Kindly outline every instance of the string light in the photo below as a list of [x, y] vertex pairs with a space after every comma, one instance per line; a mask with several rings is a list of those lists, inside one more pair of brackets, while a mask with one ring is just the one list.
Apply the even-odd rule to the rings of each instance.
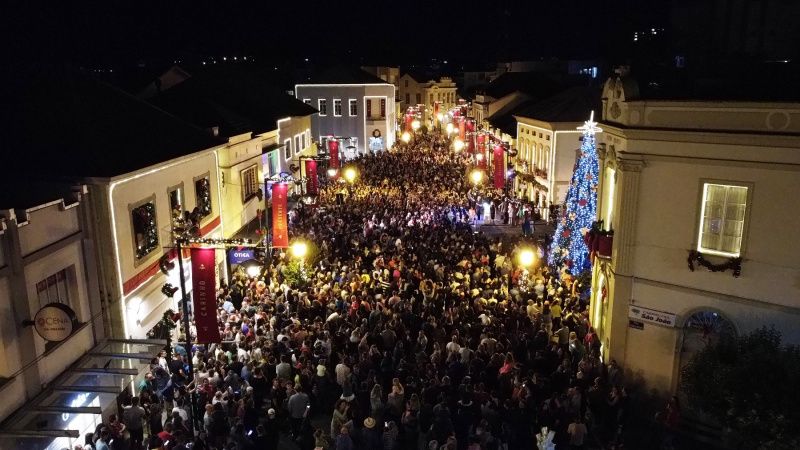
[[549, 264], [558, 269], [566, 267], [571, 274], [576, 276], [583, 272], [591, 269], [591, 261], [589, 257], [589, 249], [583, 237], [591, 230], [592, 223], [596, 220], [597, 208], [597, 192], [599, 176], [599, 164], [596, 149], [595, 134], [602, 131], [593, 120], [593, 111], [588, 121], [578, 128], [583, 134], [583, 139], [578, 157], [562, 210], [561, 216], [558, 221], [549, 255]]

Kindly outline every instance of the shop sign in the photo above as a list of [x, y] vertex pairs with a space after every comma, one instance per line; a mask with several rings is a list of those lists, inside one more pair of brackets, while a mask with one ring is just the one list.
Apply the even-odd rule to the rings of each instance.
[[229, 263], [232, 265], [239, 265], [246, 261], [250, 260], [255, 258], [255, 250], [252, 248], [234, 248], [229, 250]]
[[76, 328], [77, 319], [74, 311], [66, 305], [59, 303], [50, 303], [41, 308], [36, 314], [33, 321], [36, 332], [44, 339], [51, 342], [61, 342], [70, 336]]
[[629, 305], [629, 318], [635, 320], [648, 322], [668, 327], [676, 327], [676, 315], [674, 314], [651, 309], [633, 305]]
[[644, 323], [640, 321], [634, 320], [629, 320], [629, 327], [634, 329], [643, 330], [644, 328]]

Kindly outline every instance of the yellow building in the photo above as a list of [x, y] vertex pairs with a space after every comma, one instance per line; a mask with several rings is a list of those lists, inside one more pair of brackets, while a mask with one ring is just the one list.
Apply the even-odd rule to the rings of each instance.
[[609, 79], [603, 88], [602, 134], [598, 134], [601, 182], [598, 192], [599, 218], [614, 231], [612, 255], [595, 260], [590, 317], [602, 340], [604, 360], [616, 359], [631, 380], [643, 378], [649, 386], [663, 392], [677, 392], [681, 369], [696, 351], [723, 333], [746, 333], [760, 326], [775, 326], [787, 343], [800, 344], [800, 284], [800, 264], [797, 257], [800, 247], [793, 235], [800, 226], [800, 218], [793, 198], [800, 183], [800, 104], [762, 102], [650, 100], [643, 98], [634, 79], [626, 76]]

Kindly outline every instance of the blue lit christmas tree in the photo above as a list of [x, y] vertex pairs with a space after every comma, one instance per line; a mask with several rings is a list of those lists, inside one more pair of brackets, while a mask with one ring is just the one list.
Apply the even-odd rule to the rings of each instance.
[[577, 156], [572, 178], [555, 232], [551, 246], [549, 257], [549, 264], [559, 272], [565, 268], [570, 273], [575, 276], [587, 270], [591, 269], [590, 250], [584, 238], [591, 229], [592, 223], [596, 220], [597, 206], [597, 190], [599, 179], [599, 164], [596, 150], [595, 133], [602, 131], [593, 120], [593, 111], [589, 120], [582, 126], [578, 128], [583, 134], [582, 144]]

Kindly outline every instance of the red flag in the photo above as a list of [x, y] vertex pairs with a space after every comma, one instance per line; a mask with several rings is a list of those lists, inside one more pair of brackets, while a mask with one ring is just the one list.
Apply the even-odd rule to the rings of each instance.
[[407, 113], [405, 116], [405, 131], [410, 132], [414, 131], [413, 130], [411, 123], [412, 124], [414, 118], [412, 114]]
[[460, 118], [459, 123], [459, 138], [464, 141], [465, 137], [466, 127], [464, 118]]
[[191, 248], [191, 254], [193, 313], [197, 334], [196, 338], [198, 343], [217, 343], [221, 341], [217, 319], [216, 309], [215, 248]]
[[471, 134], [467, 140], [468, 142], [468, 151], [471, 155], [475, 153], [475, 136]]
[[306, 191], [307, 194], [316, 195], [318, 191], [317, 161], [313, 160], [305, 160]]
[[287, 204], [288, 184], [284, 183], [276, 183], [272, 185], [272, 223], [273, 247], [278, 248], [288, 248], [288, 231]]
[[327, 142], [330, 159], [329, 167], [334, 169], [339, 168], [339, 154], [338, 152], [339, 148], [339, 144], [338, 140], [334, 138], [330, 138]]
[[494, 184], [495, 188], [501, 189], [504, 187], [505, 179], [505, 171], [503, 154], [504, 152], [502, 145], [496, 144], [494, 148], [493, 158], [494, 170]]

